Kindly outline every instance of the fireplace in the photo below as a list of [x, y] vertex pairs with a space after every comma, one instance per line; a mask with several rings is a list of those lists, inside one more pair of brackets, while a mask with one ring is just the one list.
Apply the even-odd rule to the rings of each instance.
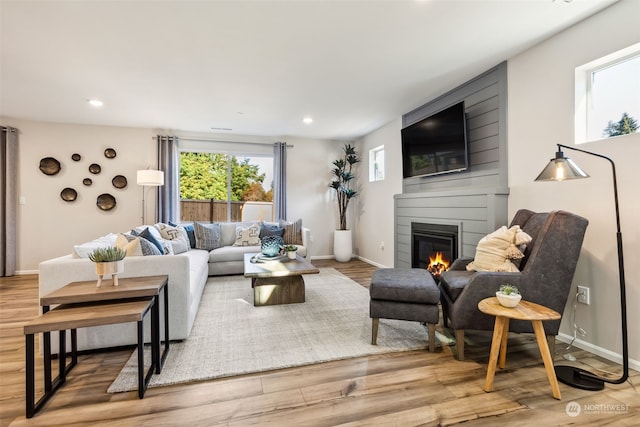
[[411, 229], [412, 251], [412, 268], [424, 268], [429, 270], [436, 279], [440, 274], [448, 268], [449, 264], [453, 262], [458, 256], [458, 225], [453, 225], [422, 223], [417, 223], [411, 222]]

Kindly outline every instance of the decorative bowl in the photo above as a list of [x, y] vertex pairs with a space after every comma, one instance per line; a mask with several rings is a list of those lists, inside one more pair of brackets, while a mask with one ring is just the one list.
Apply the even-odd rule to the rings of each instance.
[[500, 304], [505, 307], [512, 308], [517, 306], [520, 301], [522, 297], [520, 294], [513, 294], [507, 295], [503, 293], [499, 292], [496, 292], [496, 297], [497, 297]]

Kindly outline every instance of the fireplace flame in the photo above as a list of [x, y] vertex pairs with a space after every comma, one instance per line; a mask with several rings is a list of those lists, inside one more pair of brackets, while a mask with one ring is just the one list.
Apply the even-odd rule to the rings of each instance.
[[434, 256], [429, 256], [429, 263], [427, 269], [435, 278], [439, 277], [445, 271], [447, 271], [450, 265], [450, 262], [444, 258], [442, 252], [436, 252]]

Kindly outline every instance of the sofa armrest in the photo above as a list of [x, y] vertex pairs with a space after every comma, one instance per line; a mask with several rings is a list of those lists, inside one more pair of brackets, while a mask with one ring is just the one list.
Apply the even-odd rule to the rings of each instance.
[[311, 255], [311, 244], [312, 238], [310, 229], [305, 227], [302, 227], [302, 244], [306, 249], [306, 253], [305, 258], [306, 258], [310, 259]]
[[463, 257], [455, 260], [450, 267], [450, 270], [459, 271], [461, 271], [466, 270], [466, 266], [471, 262], [473, 261], [473, 258], [467, 257]]

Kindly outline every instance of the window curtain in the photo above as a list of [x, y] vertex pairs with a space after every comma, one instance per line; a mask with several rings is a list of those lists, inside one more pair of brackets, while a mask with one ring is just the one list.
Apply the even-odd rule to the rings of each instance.
[[0, 276], [14, 276], [16, 268], [16, 238], [17, 196], [17, 178], [18, 129], [7, 127], [1, 127], [0, 156]]
[[286, 198], [286, 170], [287, 146], [286, 142], [276, 142], [274, 145], [274, 168], [273, 166], [274, 179], [273, 190], [274, 198], [273, 202], [274, 206], [274, 219], [279, 220], [286, 220], [287, 218], [286, 205], [287, 207]]
[[165, 180], [165, 185], [157, 188], [156, 207], [156, 221], [165, 223], [172, 222], [178, 222], [180, 218], [179, 211], [179, 149], [177, 137], [157, 135], [158, 153], [158, 169], [164, 172]]

